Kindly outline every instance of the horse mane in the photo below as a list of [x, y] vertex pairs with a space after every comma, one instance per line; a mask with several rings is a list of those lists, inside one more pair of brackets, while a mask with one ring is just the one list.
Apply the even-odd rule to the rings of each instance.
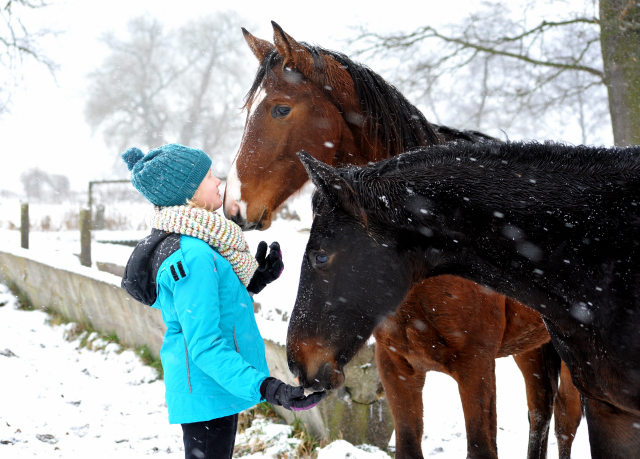
[[382, 177], [396, 173], [405, 174], [411, 170], [431, 168], [453, 162], [473, 164], [485, 168], [508, 168], [516, 173], [528, 170], [535, 170], [541, 172], [569, 173], [579, 175], [621, 174], [640, 171], [640, 147], [612, 148], [582, 145], [574, 146], [559, 142], [547, 141], [543, 143], [533, 141], [519, 142], [486, 141], [478, 143], [460, 142], [410, 150], [398, 156], [372, 164], [365, 168], [343, 168], [344, 175], [353, 179], [365, 180], [369, 177]]
[[[395, 156], [407, 150], [422, 146], [441, 144], [442, 140], [434, 126], [429, 123], [421, 112], [402, 95], [397, 89], [368, 67], [353, 61], [345, 54], [300, 42], [312, 55], [318, 76], [326, 79], [327, 72], [323, 71], [323, 55], [331, 57], [348, 72], [355, 86], [357, 95], [364, 118], [364, 123], [368, 131], [368, 136], [375, 144], [378, 140], [389, 156]], [[273, 68], [284, 61], [276, 50], [272, 50], [264, 58], [257, 71], [253, 84], [245, 97], [245, 107], [250, 103], [266, 77], [273, 73]], [[336, 93], [332, 91], [330, 81], [321, 81], [319, 88], [336, 104]], [[348, 124], [353, 124], [353, 120], [345, 119]], [[342, 113], [344, 117], [349, 114]]]
[[[369, 219], [387, 223], [399, 223], [413, 221], [417, 224], [416, 214], [425, 202], [428, 208], [430, 190], [437, 188], [442, 189], [467, 183], [473, 187], [480, 175], [497, 172], [499, 176], [517, 176], [523, 178], [523, 184], [527, 182], [536, 183], [535, 178], [548, 177], [552, 184], [555, 180], [584, 191], [585, 204], [592, 198], [588, 191], [596, 193], [622, 186], [631, 180], [640, 186], [640, 145], [623, 149], [588, 146], [573, 146], [555, 142], [504, 142], [496, 141], [476, 143], [461, 142], [416, 149], [365, 167], [350, 166], [338, 169], [339, 174], [356, 193], [360, 206], [367, 214]], [[498, 181], [498, 192], [512, 195], [521, 194], [525, 197], [527, 190], [509, 189], [507, 184]], [[322, 198], [316, 190], [313, 201], [314, 211], [321, 204]], [[545, 193], [552, 193], [549, 183], [542, 185]], [[460, 165], [465, 171], [455, 172]]]

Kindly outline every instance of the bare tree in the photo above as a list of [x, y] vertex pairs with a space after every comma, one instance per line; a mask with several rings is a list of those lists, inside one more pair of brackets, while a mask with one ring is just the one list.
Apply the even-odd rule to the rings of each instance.
[[177, 57], [173, 49], [171, 37], [157, 20], [145, 16], [130, 21], [128, 27], [130, 38], [124, 42], [110, 33], [103, 37], [104, 42], [111, 52], [100, 68], [89, 74], [91, 85], [88, 99], [85, 108], [85, 118], [93, 128], [102, 127], [106, 144], [122, 151], [132, 143], [151, 147], [164, 143], [164, 132], [169, 116], [169, 89], [175, 80], [187, 67], [177, 65]]
[[25, 193], [29, 201], [34, 201], [54, 203], [60, 203], [69, 197], [70, 193], [70, 183], [67, 176], [56, 174], [50, 174], [36, 167], [28, 170], [21, 174], [20, 179], [23, 185]]
[[[596, 17], [596, 4], [586, 1], [584, 9], [553, 19], [547, 17], [530, 24], [535, 5], [546, 2], [527, 1], [521, 11], [514, 13], [503, 2], [491, 2], [459, 23], [440, 30], [428, 25], [411, 32], [385, 35], [362, 31], [358, 40], [364, 47], [363, 51], [395, 55], [401, 61], [399, 78], [403, 86], [437, 114], [452, 113], [458, 118], [444, 115], [446, 123], [488, 130], [498, 128], [536, 138], [548, 137], [549, 127], [578, 125], [583, 142], [601, 142], [604, 135], [603, 127], [613, 121], [615, 141], [617, 145], [640, 143], [640, 2], [636, 0], [600, 0], [600, 18]], [[616, 64], [617, 80], [603, 63], [603, 56]], [[616, 99], [612, 94], [625, 93]], [[624, 134], [616, 127], [623, 125]], [[627, 100], [626, 107], [618, 99]]]
[[26, 15], [26, 11], [45, 7], [50, 5], [43, 0], [0, 0], [0, 115], [7, 111], [9, 106], [11, 95], [19, 77], [21, 65], [26, 57], [34, 60], [44, 65], [53, 76], [57, 68], [55, 62], [46, 55], [40, 47], [41, 40], [46, 36], [56, 34], [52, 30], [44, 28], [36, 31], [30, 30], [25, 26], [21, 18]]
[[68, 198], [70, 194], [70, 182], [67, 176], [59, 174], [49, 174], [49, 184], [51, 188], [52, 194], [51, 202], [61, 202]]
[[103, 39], [111, 52], [100, 68], [90, 74], [90, 92], [85, 108], [85, 118], [94, 129], [101, 128], [107, 145], [120, 152], [131, 146], [151, 148], [173, 141], [199, 148], [219, 158], [229, 157], [240, 136], [243, 119], [239, 116], [243, 96], [250, 84], [253, 69], [240, 30], [242, 19], [233, 13], [219, 13], [189, 23], [179, 29], [166, 31], [158, 21], [149, 17], [136, 18], [129, 23], [129, 38], [123, 41], [110, 34]]
[[41, 200], [44, 194], [43, 191], [43, 187], [47, 180], [48, 176], [45, 172], [38, 168], [33, 168], [22, 173], [20, 177], [26, 195], [29, 201], [36, 200]]
[[250, 61], [246, 60], [247, 54], [241, 52], [244, 41], [239, 30], [241, 19], [232, 12], [191, 22], [179, 31], [180, 54], [186, 57], [187, 62], [191, 62], [191, 68], [179, 82], [179, 99], [185, 101], [179, 138], [181, 143], [190, 144], [196, 141], [208, 152], [218, 148], [224, 149], [235, 146], [228, 143], [229, 138], [235, 143], [234, 131], [239, 134], [238, 109], [242, 104], [241, 97], [247, 90], [253, 70]]
[[609, 106], [612, 119], [614, 138], [617, 145], [640, 144], [640, 0], [599, 0], [602, 52], [604, 64], [605, 77], [609, 98]]

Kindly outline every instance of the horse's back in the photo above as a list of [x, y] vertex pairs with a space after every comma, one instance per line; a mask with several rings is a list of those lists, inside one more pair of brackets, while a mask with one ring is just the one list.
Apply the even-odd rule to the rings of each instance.
[[[438, 362], [446, 361], [470, 348], [482, 349], [489, 354], [491, 359], [507, 356], [527, 351], [546, 343], [550, 339], [543, 321], [537, 312], [516, 301], [474, 282], [455, 276], [444, 275], [426, 279], [414, 287], [396, 313], [388, 318], [376, 331], [376, 338], [394, 342], [394, 347], [407, 354], [421, 355], [422, 363], [428, 363], [431, 369], [447, 372]], [[431, 344], [435, 342], [443, 343], [436, 349]]]

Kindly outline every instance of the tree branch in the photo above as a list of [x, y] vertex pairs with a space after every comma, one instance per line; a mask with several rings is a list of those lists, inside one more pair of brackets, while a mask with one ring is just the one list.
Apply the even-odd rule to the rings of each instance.
[[598, 24], [598, 18], [591, 18], [579, 17], [571, 20], [561, 21], [547, 21], [545, 20], [536, 27], [513, 37], [502, 37], [494, 43], [498, 44], [518, 41], [530, 35], [538, 33], [543, 33], [547, 30], [556, 27], [561, 27], [574, 24], [582, 23], [596, 25]]
[[578, 22], [597, 23], [585, 19], [581, 20], [577, 20], [558, 22], [545, 22], [539, 26], [529, 31], [514, 37], [507, 37], [494, 42], [493, 46], [476, 43], [460, 38], [443, 35], [434, 28], [430, 26], [423, 27], [418, 31], [399, 37], [387, 37], [375, 34], [369, 34], [381, 40], [382, 44], [374, 45], [373, 49], [382, 47], [385, 48], [407, 48], [421, 41], [431, 38], [437, 38], [446, 42], [458, 45], [462, 48], [472, 49], [485, 53], [507, 57], [522, 61], [533, 65], [554, 68], [579, 71], [583, 71], [604, 80], [604, 74], [602, 70], [583, 65], [540, 60], [531, 57], [525, 54], [514, 53], [509, 51], [497, 49], [494, 45], [515, 41], [551, 25], [556, 26], [564, 25]]
[[[0, 37], [0, 42], [5, 48], [5, 53], [8, 57], [9, 61], [9, 68], [13, 68], [13, 62], [18, 61], [22, 61], [23, 56], [29, 56], [47, 67], [50, 73], [55, 77], [55, 73], [57, 66], [54, 61], [42, 54], [35, 46], [35, 40], [48, 35], [55, 35], [55, 32], [47, 29], [41, 30], [35, 33], [29, 32], [20, 19], [16, 17], [12, 7], [16, 5], [26, 8], [33, 9], [37, 9], [49, 6], [51, 5], [44, 0], [37, 1], [25, 0], [8, 0], [4, 6], [0, 11], [8, 37]], [[16, 33], [19, 30], [20, 34]]]

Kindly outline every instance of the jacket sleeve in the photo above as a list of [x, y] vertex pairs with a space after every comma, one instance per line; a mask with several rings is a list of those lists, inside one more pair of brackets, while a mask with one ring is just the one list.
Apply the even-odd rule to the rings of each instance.
[[187, 348], [194, 363], [217, 382], [222, 387], [235, 396], [258, 402], [261, 398], [259, 389], [262, 382], [267, 376], [246, 361], [235, 349], [233, 343], [229, 343], [224, 339], [220, 326], [220, 304], [218, 292], [219, 277], [212, 256], [208, 251], [195, 250], [185, 255], [185, 261], [189, 267], [189, 275], [175, 284], [174, 291], [174, 302], [187, 344]]

